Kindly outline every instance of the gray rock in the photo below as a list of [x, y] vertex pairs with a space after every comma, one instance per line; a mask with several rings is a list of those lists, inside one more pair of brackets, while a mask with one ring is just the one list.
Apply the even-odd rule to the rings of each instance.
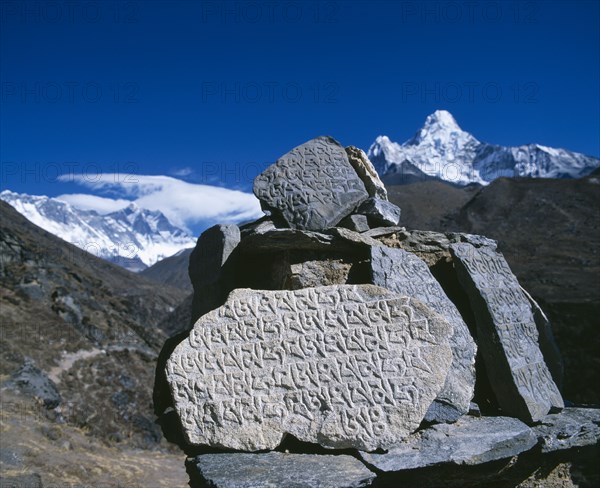
[[244, 450], [274, 449], [288, 432], [300, 440], [334, 448], [356, 447], [367, 450], [390, 446], [411, 433], [418, 427], [431, 403], [443, 387], [452, 358], [449, 342], [452, 327], [437, 314], [418, 301], [372, 285], [341, 285], [290, 291], [258, 291], [246, 289], [233, 290], [224, 306], [201, 317], [196, 323], [188, 339], [179, 344], [167, 362], [166, 373], [186, 439], [189, 443]]
[[366, 215], [352, 214], [342, 220], [338, 225], [356, 232], [364, 232], [370, 229]]
[[397, 226], [399, 223], [401, 215], [401, 209], [389, 201], [375, 198], [369, 198], [358, 207], [356, 213], [365, 215], [368, 217], [370, 225], [373, 227], [380, 226]]
[[349, 162], [344, 148], [331, 137], [318, 137], [299, 146], [280, 158], [254, 180], [254, 193], [261, 202], [263, 208], [281, 216], [292, 228], [306, 230], [321, 230], [335, 226], [340, 220], [354, 211], [358, 205], [368, 198], [368, 194], [363, 183]]
[[191, 460], [192, 468], [199, 475], [200, 481], [214, 488], [264, 488], [268, 487], [311, 488], [315, 487], [326, 488], [355, 488], [369, 486], [376, 476], [358, 460], [348, 455], [326, 455], [292, 454], [277, 452], [270, 452], [262, 454], [237, 453], [233, 454], [209, 454], [198, 456]]
[[0, 488], [43, 488], [42, 479], [40, 475], [36, 473], [30, 474], [22, 474], [14, 476], [0, 476]]
[[457, 420], [460, 416], [467, 413], [474, 394], [475, 382], [475, 359], [477, 348], [467, 326], [456, 307], [447, 296], [441, 286], [431, 273], [426, 263], [415, 255], [401, 249], [395, 249], [383, 246], [371, 248], [371, 282], [399, 294], [416, 298], [438, 313], [453, 326], [453, 334], [450, 340], [453, 356], [453, 362], [444, 387], [430, 408], [425, 418], [428, 421], [449, 422]]
[[305, 288], [347, 283], [352, 266], [352, 263], [346, 262], [340, 259], [328, 259], [324, 260], [311, 260], [289, 265], [289, 275], [284, 286], [285, 289], [294, 290]]
[[45, 407], [51, 409], [56, 408], [61, 402], [61, 396], [55, 383], [50, 379], [46, 373], [35, 366], [33, 360], [26, 358], [21, 368], [14, 373], [2, 386], [5, 388], [15, 389], [27, 395], [42, 401]]
[[400, 247], [410, 252], [425, 253], [434, 253], [442, 251], [449, 251], [450, 244], [461, 243], [469, 243], [476, 247], [487, 247], [494, 250], [497, 248], [497, 242], [482, 236], [470, 234], [449, 232], [443, 233], [431, 231], [413, 230], [408, 230], [404, 229], [397, 233], [397, 239]]
[[230, 288], [226, 278], [226, 263], [241, 240], [240, 229], [235, 225], [229, 224], [227, 225], [216, 225], [204, 231], [198, 239], [196, 246], [190, 256], [188, 271], [194, 290], [194, 297], [192, 307], [192, 317], [194, 321], [203, 314], [221, 305], [225, 300]]
[[445, 463], [451, 463], [459, 465], [473, 465], [514, 456], [535, 446], [537, 441], [531, 429], [519, 420], [507, 417], [471, 417], [465, 416], [453, 424], [438, 424], [418, 432], [392, 448], [386, 454], [360, 453], [364, 461], [384, 472], [398, 471], [425, 467]]
[[406, 227], [396, 226], [392, 226], [388, 227], [377, 227], [365, 232], [364, 235], [374, 238], [378, 238], [383, 237], [390, 236], [390, 235], [406, 231]]
[[454, 244], [450, 246], [460, 283], [467, 293], [476, 321], [478, 342], [485, 364], [490, 383], [500, 406], [505, 413], [529, 422], [540, 420], [553, 408], [563, 408], [564, 404], [559, 391], [549, 372], [538, 344], [538, 333], [529, 302], [523, 293], [516, 278], [501, 254], [487, 247], [477, 248], [470, 244]]
[[521, 287], [522, 291], [529, 301], [531, 305], [535, 322], [539, 335], [539, 345], [547, 365], [554, 381], [560, 390], [562, 387], [564, 376], [564, 366], [560, 351], [554, 337], [550, 321], [539, 305], [527, 291]]
[[376, 170], [372, 163], [368, 158], [364, 151], [354, 146], [349, 146], [345, 148], [350, 163], [364, 184], [369, 196], [384, 200], [388, 200], [387, 191]]
[[538, 437], [542, 452], [548, 452], [598, 444], [600, 440], [600, 409], [586, 408], [565, 408], [561, 413], [548, 415], [541, 420], [540, 425], [533, 427], [534, 434]]

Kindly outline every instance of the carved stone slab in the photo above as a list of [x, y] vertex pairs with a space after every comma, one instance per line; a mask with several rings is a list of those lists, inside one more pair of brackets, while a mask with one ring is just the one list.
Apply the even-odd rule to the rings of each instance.
[[[436, 399], [451, 409], [438, 408], [432, 409], [430, 421], [441, 421], [456, 420], [459, 416], [467, 413], [474, 394], [476, 345], [468, 329], [457, 308], [447, 296], [439, 283], [434, 277], [425, 262], [415, 255], [401, 249], [379, 246], [371, 249], [371, 273], [372, 283], [403, 295], [417, 298], [445, 318], [453, 327], [454, 331], [450, 340], [453, 356], [453, 361], [443, 389]], [[442, 418], [434, 412], [451, 413]], [[454, 414], [448, 411], [454, 410]]]
[[350, 164], [345, 149], [331, 137], [317, 137], [297, 147], [279, 159], [254, 180], [254, 192], [265, 209], [274, 210], [280, 214], [291, 228], [306, 230], [322, 230], [334, 226], [343, 218], [351, 213], [362, 202], [368, 198], [364, 183]]
[[450, 248], [455, 264], [459, 280], [467, 293], [476, 319], [478, 343], [485, 363], [490, 382], [500, 406], [506, 414], [528, 421], [537, 421], [546, 415], [552, 407], [563, 408], [564, 403], [547, 367], [538, 344], [538, 332], [529, 302], [523, 293], [516, 278], [501, 254], [489, 248], [476, 248], [469, 244], [452, 244]]
[[335, 448], [354, 447], [369, 450], [390, 446], [411, 433], [418, 427], [428, 408], [443, 386], [452, 358], [448, 339], [451, 333], [451, 326], [419, 301], [370, 285], [335, 285], [292, 291], [261, 291], [238, 289], [231, 293], [225, 305], [201, 317], [196, 323], [189, 337], [178, 346], [168, 361], [166, 370], [176, 408], [189, 443], [252, 451], [275, 448], [287, 432], [301, 440]]

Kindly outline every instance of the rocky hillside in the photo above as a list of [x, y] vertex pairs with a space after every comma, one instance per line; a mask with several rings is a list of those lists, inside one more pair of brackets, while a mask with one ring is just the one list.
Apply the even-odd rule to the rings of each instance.
[[143, 276], [158, 283], [164, 284], [190, 292], [192, 291], [192, 285], [188, 273], [188, 267], [189, 259], [193, 249], [185, 249], [175, 254], [160, 261], [139, 273]]
[[402, 224], [409, 228], [467, 232], [484, 235], [497, 240], [501, 250], [523, 286], [538, 300], [553, 322], [555, 333], [565, 361], [566, 375], [574, 380], [565, 385], [565, 397], [574, 401], [600, 403], [597, 388], [597, 372], [600, 367], [600, 338], [597, 333], [600, 313], [600, 285], [598, 278], [600, 271], [600, 181], [597, 176], [591, 175], [584, 178], [571, 180], [523, 178], [519, 179], [499, 178], [486, 187], [467, 186], [463, 189], [440, 182], [432, 181], [400, 186], [387, 186], [390, 199], [403, 209]]
[[[24, 466], [36, 472], [44, 483], [106, 483], [111, 486], [133, 480], [125, 473], [132, 470], [116, 459], [136, 463], [135, 449], [144, 448], [154, 450], [168, 448], [153, 417], [151, 394], [157, 352], [167, 336], [158, 325], [185, 298], [185, 292], [166, 286], [157, 287], [154, 283], [85, 252], [32, 224], [6, 203], [0, 201], [0, 308], [2, 312], [0, 343], [0, 379], [3, 401], [2, 477], [23, 471]], [[156, 453], [147, 455], [140, 465], [147, 465], [147, 486], [181, 485], [178, 471], [170, 478], [169, 465], [177, 456]], [[159, 469], [166, 474], [159, 484], [151, 474]]]

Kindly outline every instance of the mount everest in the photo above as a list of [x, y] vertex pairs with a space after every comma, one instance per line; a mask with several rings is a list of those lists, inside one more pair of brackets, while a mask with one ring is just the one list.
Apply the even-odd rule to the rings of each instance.
[[499, 177], [568, 178], [577, 178], [587, 175], [600, 165], [600, 159], [563, 149], [557, 149], [535, 144], [512, 147], [508, 147], [481, 142], [469, 133], [461, 129], [451, 114], [444, 110], [438, 110], [426, 118], [424, 126], [410, 139], [402, 144], [394, 143], [386, 136], [378, 136], [367, 152], [380, 175], [384, 177], [388, 184], [405, 183], [429, 179], [436, 179], [463, 186], [473, 183], [484, 185]]
[[184, 230], [174, 225], [159, 211], [152, 211], [140, 208], [133, 203], [123, 209], [103, 215], [93, 210], [82, 210], [56, 198], [15, 193], [5, 189], [0, 194], [0, 199], [8, 203], [29, 220], [45, 230], [95, 255], [116, 263], [132, 271], [140, 271], [151, 265], [184, 249], [195, 246], [195, 239]]

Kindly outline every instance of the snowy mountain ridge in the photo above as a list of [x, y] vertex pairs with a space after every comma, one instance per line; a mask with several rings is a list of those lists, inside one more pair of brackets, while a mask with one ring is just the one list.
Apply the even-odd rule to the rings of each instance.
[[588, 174], [600, 165], [600, 159], [563, 149], [552, 148], [536, 144], [508, 147], [481, 142], [468, 132], [462, 130], [452, 115], [444, 110], [438, 110], [427, 117], [423, 127], [410, 139], [402, 144], [393, 142], [386, 136], [378, 136], [367, 152], [380, 175], [391, 177], [409, 176], [418, 179], [439, 179], [463, 186], [472, 183], [487, 185], [497, 177], [578, 178]]
[[117, 211], [103, 215], [93, 210], [82, 210], [56, 198], [15, 193], [4, 189], [0, 194], [0, 198], [11, 205], [29, 220], [43, 229], [84, 250], [134, 271], [140, 271], [153, 264], [186, 248], [194, 247], [195, 239], [184, 230], [172, 224], [161, 212], [143, 209], [132, 203], [127, 207]]

